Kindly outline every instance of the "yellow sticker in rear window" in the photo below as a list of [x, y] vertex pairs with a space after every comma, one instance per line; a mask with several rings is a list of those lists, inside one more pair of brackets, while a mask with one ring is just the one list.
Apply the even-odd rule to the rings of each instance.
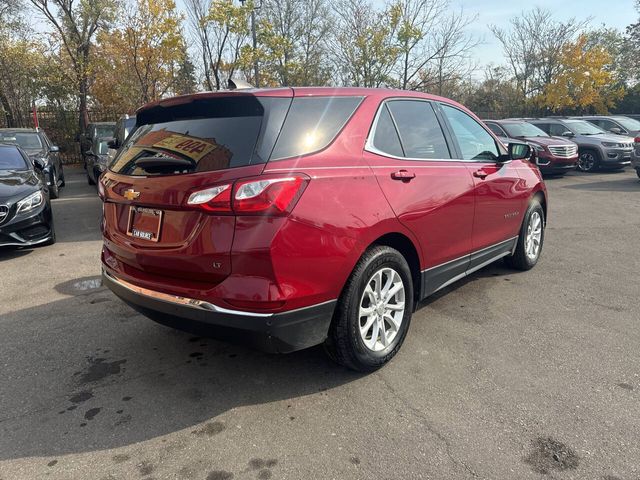
[[178, 134], [173, 134], [155, 143], [153, 147], [163, 148], [169, 150], [174, 151], [189, 157], [197, 162], [203, 157], [213, 150], [217, 148], [217, 145], [212, 143]]

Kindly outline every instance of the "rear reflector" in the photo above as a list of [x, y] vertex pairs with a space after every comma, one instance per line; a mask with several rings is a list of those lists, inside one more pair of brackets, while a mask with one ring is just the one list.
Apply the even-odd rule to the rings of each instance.
[[293, 208], [302, 194], [310, 179], [304, 174], [293, 174], [281, 177], [258, 177], [237, 180], [233, 185], [227, 184], [196, 191], [190, 194], [187, 201], [188, 206], [197, 207], [207, 212], [226, 213], [233, 213], [237, 215], [270, 215], [280, 216], [287, 215]]

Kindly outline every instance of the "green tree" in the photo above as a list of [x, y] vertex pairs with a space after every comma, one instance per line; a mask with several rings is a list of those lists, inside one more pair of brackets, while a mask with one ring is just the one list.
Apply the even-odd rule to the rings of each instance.
[[61, 50], [61, 59], [68, 60], [70, 74], [70, 78], [73, 83], [79, 107], [79, 129], [83, 131], [89, 121], [88, 112], [88, 103], [91, 63], [93, 56], [94, 40], [99, 30], [107, 27], [114, 17], [117, 7], [116, 0], [85, 0], [76, 3], [72, 0], [29, 0], [32, 6], [41, 13], [53, 29], [55, 40], [59, 41]]

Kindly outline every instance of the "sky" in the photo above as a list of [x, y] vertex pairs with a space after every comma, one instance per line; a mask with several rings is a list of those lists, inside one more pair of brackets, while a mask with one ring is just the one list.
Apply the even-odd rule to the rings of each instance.
[[639, 16], [634, 7], [634, 0], [538, 0], [534, 1], [520, 0], [454, 0], [455, 4], [462, 7], [466, 13], [479, 16], [470, 27], [469, 31], [478, 37], [483, 38], [485, 42], [477, 48], [475, 57], [481, 65], [493, 62], [497, 64], [503, 63], [504, 59], [500, 46], [488, 29], [487, 25], [507, 26], [510, 18], [518, 15], [524, 10], [529, 10], [536, 6], [550, 10], [557, 19], [564, 20], [574, 17], [578, 20], [590, 19], [590, 26], [597, 27], [604, 25], [624, 30], [627, 25], [636, 21]]

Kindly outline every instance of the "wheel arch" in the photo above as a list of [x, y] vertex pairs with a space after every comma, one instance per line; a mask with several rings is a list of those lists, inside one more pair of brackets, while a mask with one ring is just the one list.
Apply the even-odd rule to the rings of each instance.
[[393, 248], [401, 253], [407, 262], [410, 268], [412, 276], [414, 296], [414, 308], [420, 299], [421, 287], [421, 268], [420, 258], [417, 247], [412, 240], [404, 234], [397, 232], [390, 232], [379, 237], [370, 244], [367, 248], [376, 245], [383, 245]]
[[546, 225], [547, 219], [547, 201], [546, 194], [541, 190], [539, 190], [533, 195], [532, 200], [537, 200], [541, 205], [543, 209], [545, 226]]

